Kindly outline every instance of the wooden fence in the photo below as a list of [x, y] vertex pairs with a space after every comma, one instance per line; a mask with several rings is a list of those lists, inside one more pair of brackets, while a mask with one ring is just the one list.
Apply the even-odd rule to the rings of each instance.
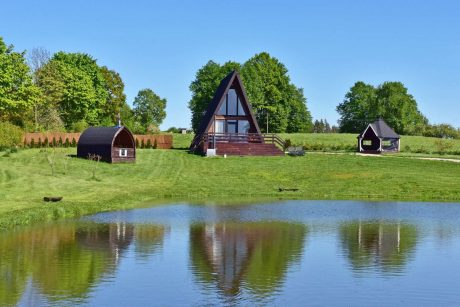
[[[41, 133], [38, 132], [34, 133], [25, 133], [23, 140], [23, 145], [31, 147], [43, 147], [52, 146], [73, 147], [77, 146], [81, 133], [49, 132]], [[172, 148], [172, 134], [156, 134], [154, 135], [134, 135], [137, 148], [149, 148], [168, 149]]]

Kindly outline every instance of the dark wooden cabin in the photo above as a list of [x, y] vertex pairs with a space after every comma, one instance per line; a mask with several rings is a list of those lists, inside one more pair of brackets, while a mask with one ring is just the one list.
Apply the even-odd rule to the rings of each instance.
[[262, 134], [252, 110], [240, 77], [236, 71], [233, 71], [222, 80], [218, 88], [203, 117], [196, 135], [190, 147], [190, 151], [209, 155], [210, 153], [220, 155], [282, 155], [284, 154], [280, 147], [284, 146], [284, 141], [274, 134]]
[[133, 135], [126, 127], [120, 126], [116, 126], [112, 127], [91, 127], [86, 129], [80, 136], [77, 147], [77, 157], [87, 158], [91, 154], [95, 154], [100, 156], [102, 161], [105, 161], [110, 163], [127, 162], [135, 162], [136, 153], [135, 142]]
[[383, 119], [378, 119], [378, 120], [368, 125], [364, 131], [358, 136], [358, 148], [359, 152], [370, 153], [397, 152], [400, 150], [400, 137], [393, 129], [389, 127]]

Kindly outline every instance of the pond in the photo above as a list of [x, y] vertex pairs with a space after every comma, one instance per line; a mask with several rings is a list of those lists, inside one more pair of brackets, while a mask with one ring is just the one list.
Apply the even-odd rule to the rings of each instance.
[[42, 306], [51, 305], [131, 306], [148, 305], [351, 305], [460, 305], [458, 278], [460, 274], [460, 204], [398, 203], [339, 201], [286, 201], [260, 204], [229, 205], [177, 204], [127, 211], [103, 213], [78, 219], [14, 229], [0, 234], [0, 305]]

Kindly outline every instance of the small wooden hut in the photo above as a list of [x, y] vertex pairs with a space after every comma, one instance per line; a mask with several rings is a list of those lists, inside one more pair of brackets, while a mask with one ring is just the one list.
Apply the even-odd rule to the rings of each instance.
[[366, 128], [358, 137], [358, 148], [359, 152], [370, 153], [397, 152], [400, 150], [400, 136], [391, 128], [387, 124], [383, 119], [379, 119], [374, 122], [369, 124]]
[[251, 107], [240, 77], [236, 71], [233, 71], [224, 78], [217, 89], [213, 98], [205, 112], [195, 137], [190, 146], [190, 151], [209, 155], [211, 153], [219, 155], [284, 155], [280, 147], [284, 146], [284, 141], [274, 134], [262, 134], [259, 127]]
[[112, 127], [91, 127], [86, 129], [80, 136], [77, 147], [77, 157], [88, 158], [91, 154], [99, 155], [102, 161], [105, 161], [110, 163], [127, 162], [135, 162], [136, 153], [135, 142], [133, 135], [125, 126], [116, 126]]

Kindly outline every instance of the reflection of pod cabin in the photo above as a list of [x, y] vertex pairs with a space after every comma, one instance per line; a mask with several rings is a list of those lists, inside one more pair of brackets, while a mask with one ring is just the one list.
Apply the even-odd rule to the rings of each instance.
[[91, 127], [85, 130], [81, 135], [78, 142], [77, 151], [77, 157], [88, 158], [89, 155], [99, 155], [102, 161], [105, 161], [110, 163], [127, 162], [135, 162], [136, 152], [134, 136], [126, 127], [120, 126], [113, 127]]
[[378, 119], [378, 120], [368, 125], [364, 131], [358, 136], [358, 148], [359, 152], [370, 153], [397, 152], [400, 150], [400, 137], [393, 129], [389, 127], [383, 119]]
[[190, 147], [190, 151], [203, 154], [232, 155], [284, 155], [283, 151], [274, 144], [278, 144], [280, 147], [284, 145], [284, 141], [274, 134], [262, 134], [260, 130], [239, 75], [235, 70], [224, 78], [218, 87], [212, 100], [206, 109], [195, 137]]

